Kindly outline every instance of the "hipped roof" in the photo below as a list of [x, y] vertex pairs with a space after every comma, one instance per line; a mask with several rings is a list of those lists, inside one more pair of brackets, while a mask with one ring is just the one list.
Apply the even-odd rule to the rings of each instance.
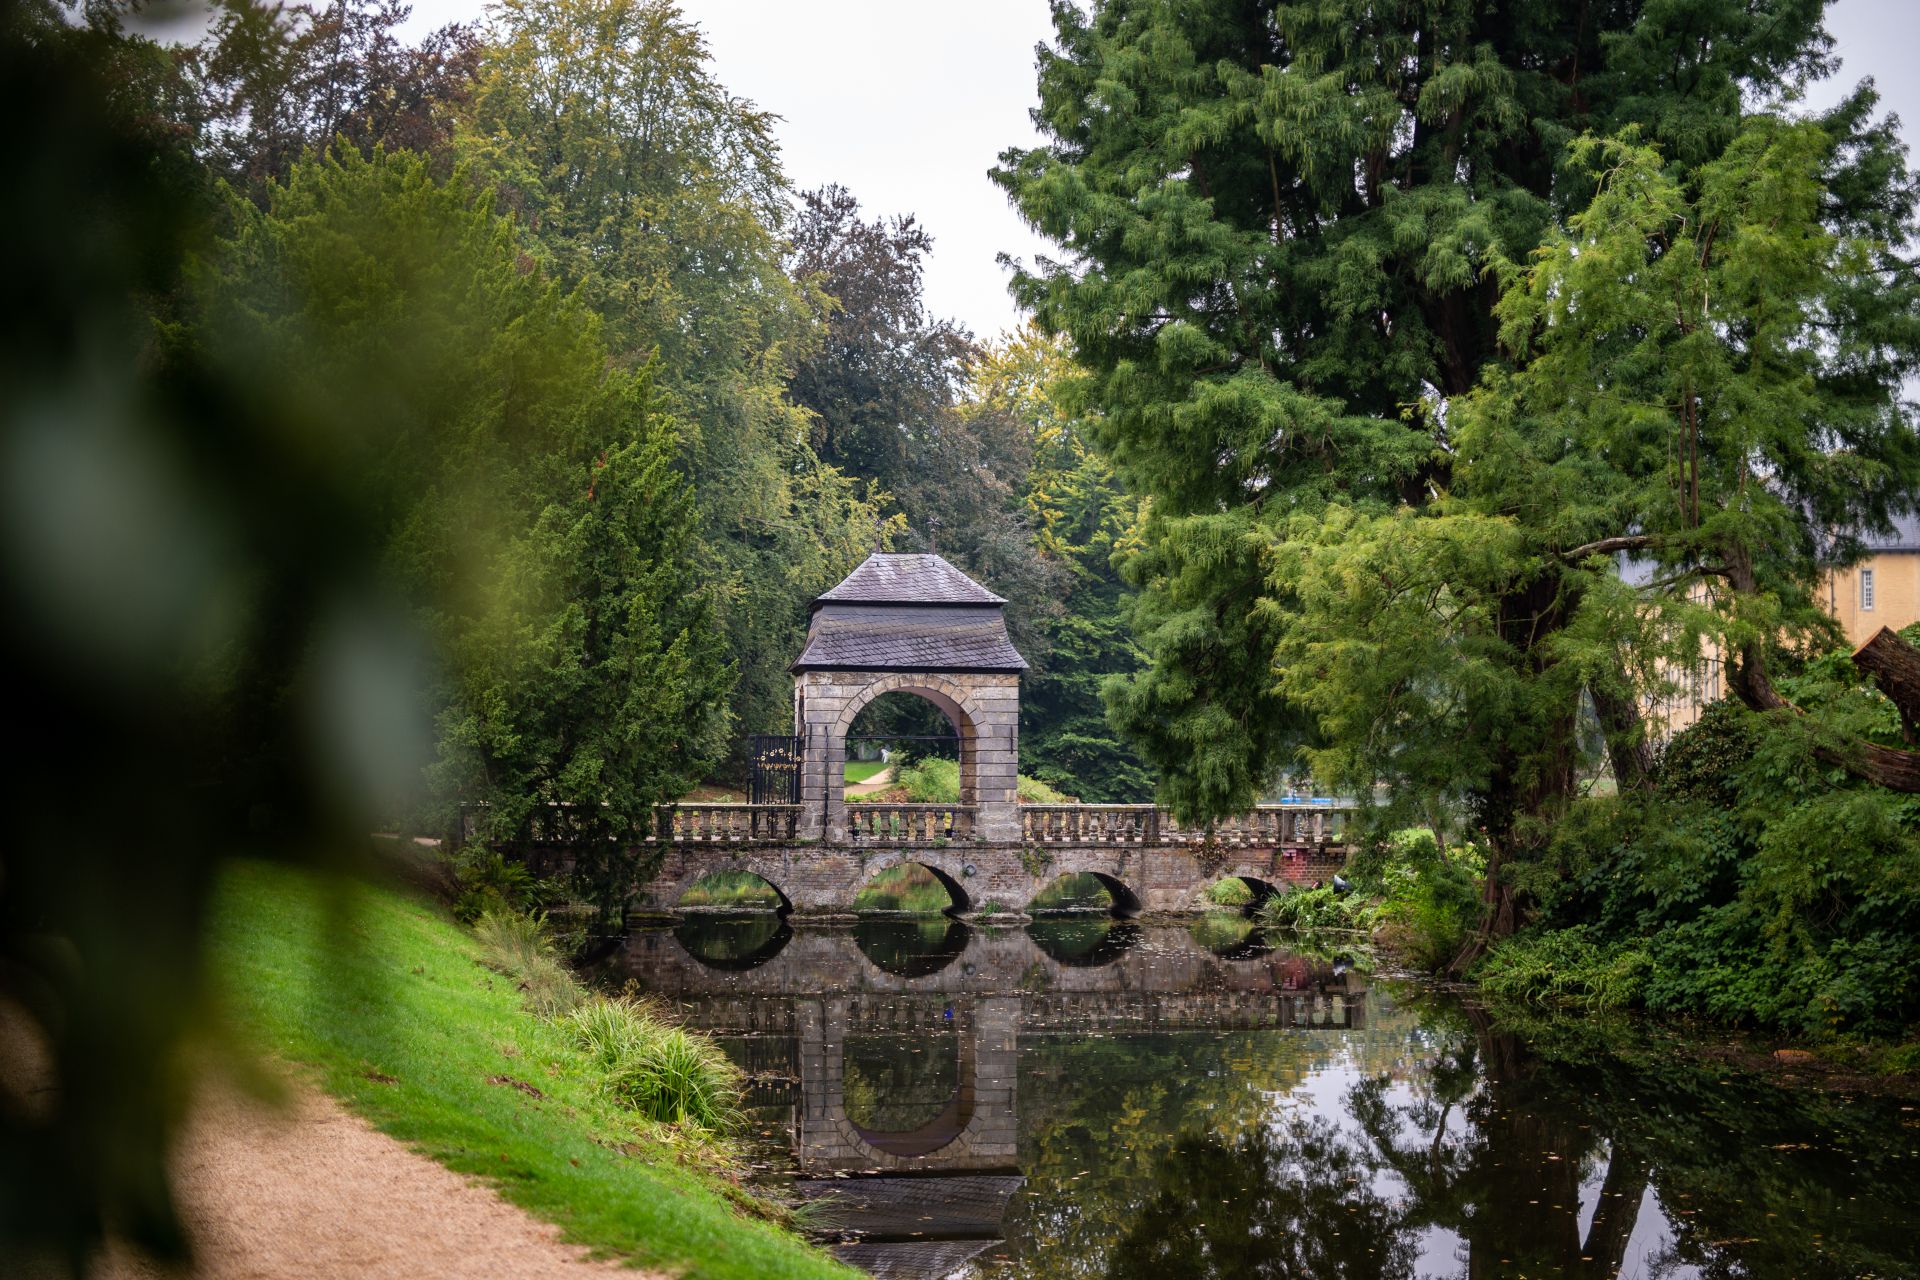
[[1029, 666], [1010, 642], [1003, 614], [1004, 601], [937, 555], [874, 553], [839, 584], [814, 601], [806, 645], [792, 670], [818, 669], [950, 672], [1020, 672]]

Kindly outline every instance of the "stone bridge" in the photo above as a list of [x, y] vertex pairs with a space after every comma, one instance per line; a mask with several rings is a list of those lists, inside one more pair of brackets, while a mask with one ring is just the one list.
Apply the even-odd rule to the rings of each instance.
[[855, 895], [880, 872], [903, 862], [927, 867], [948, 891], [957, 913], [1019, 913], [1060, 876], [1090, 873], [1108, 890], [1120, 916], [1205, 910], [1207, 888], [1222, 876], [1243, 878], [1259, 897], [1326, 880], [1345, 863], [1348, 808], [1309, 804], [1265, 806], [1248, 815], [1204, 829], [1182, 829], [1167, 812], [1150, 806], [1092, 805], [1020, 805], [1016, 811], [1017, 840], [991, 841], [971, 835], [967, 806], [853, 804], [847, 830], [838, 841], [782, 838], [780, 815], [754, 805], [681, 805], [662, 811], [653, 841], [664, 856], [639, 901], [647, 909], [671, 913], [695, 881], [719, 871], [751, 872], [779, 893], [783, 909], [810, 916], [850, 913]]
[[[1320, 799], [1268, 806], [1205, 826], [1184, 826], [1153, 804], [1022, 804], [1018, 798], [1019, 681], [1027, 665], [1011, 644], [1001, 612], [1005, 602], [937, 555], [874, 555], [813, 604], [806, 645], [794, 665], [794, 737], [777, 751], [759, 756], [763, 790], [771, 768], [784, 783], [783, 803], [683, 804], [660, 807], [639, 841], [659, 864], [637, 903], [645, 911], [672, 913], [691, 884], [715, 872], [751, 872], [777, 890], [784, 910], [817, 917], [850, 913], [857, 894], [875, 875], [903, 861], [921, 864], [944, 884], [958, 913], [1019, 913], [1063, 874], [1092, 874], [1108, 889], [1119, 915], [1204, 909], [1206, 889], [1223, 876], [1241, 877], [1259, 897], [1328, 878], [1343, 864], [1354, 806]], [[898, 695], [931, 702], [951, 724], [958, 761], [959, 797], [948, 804], [862, 803], [845, 795], [849, 739], [862, 712], [880, 698]], [[565, 864], [571, 811], [556, 805], [538, 816], [531, 839], [548, 865]]]

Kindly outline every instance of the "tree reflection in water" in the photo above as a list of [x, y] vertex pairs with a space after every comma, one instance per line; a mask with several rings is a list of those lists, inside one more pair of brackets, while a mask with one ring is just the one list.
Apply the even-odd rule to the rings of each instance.
[[[802, 929], [776, 947], [783, 927], [772, 919], [705, 924], [681, 946], [639, 934], [612, 973], [676, 1001], [691, 1023], [717, 1031], [785, 1104], [794, 1148], [910, 1221], [887, 1273], [1073, 1279], [1182, 1276], [1700, 1278], [1919, 1276], [1920, 1114], [1893, 1103], [1790, 1088], [1687, 1058], [1647, 1027], [1580, 1018], [1503, 1024], [1448, 997], [1385, 990], [1351, 969], [1280, 952], [1242, 957], [1238, 932], [1053, 919], [1022, 930], [973, 929], [944, 921], [864, 921], [857, 931]], [[934, 1270], [900, 1271], [906, 1252], [941, 1243]], [[915, 1136], [872, 1153], [873, 1134]]]
[[1295, 1120], [1285, 1125], [1244, 1134], [1236, 1142], [1205, 1136], [1187, 1139], [1157, 1165], [1153, 1198], [1139, 1210], [1133, 1226], [1111, 1253], [1105, 1275], [1113, 1279], [1191, 1277], [1195, 1280], [1301, 1280], [1307, 1278], [1374, 1280], [1412, 1276], [1417, 1249], [1404, 1227], [1404, 1209], [1377, 1192], [1370, 1152], [1354, 1144], [1325, 1120]]

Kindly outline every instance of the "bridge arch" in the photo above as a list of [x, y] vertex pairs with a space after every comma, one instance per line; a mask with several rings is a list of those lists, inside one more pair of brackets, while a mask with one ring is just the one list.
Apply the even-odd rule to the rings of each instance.
[[653, 909], [678, 914], [682, 899], [695, 884], [721, 871], [742, 871], [751, 873], [766, 884], [777, 897], [776, 911], [783, 916], [793, 912], [795, 904], [785, 882], [789, 877], [790, 863], [783, 850], [773, 847], [730, 849], [726, 858], [709, 860], [696, 857], [670, 857], [654, 880], [646, 886], [644, 899]]
[[1141, 898], [1126, 882], [1129, 872], [1138, 870], [1127, 865], [1125, 857], [1099, 851], [1062, 851], [1049, 859], [1042, 873], [1034, 878], [1038, 881], [1028, 899], [1056, 880], [1067, 875], [1089, 875], [1096, 879], [1112, 898], [1111, 915], [1124, 919], [1139, 915], [1144, 908]]
[[885, 871], [897, 866], [909, 864], [921, 866], [931, 873], [948, 893], [951, 903], [945, 914], [954, 915], [972, 910], [972, 900], [962, 882], [968, 876], [968, 865], [963, 855], [943, 850], [906, 849], [888, 852], [866, 860], [861, 867], [861, 883], [855, 886], [855, 893]]
[[1198, 910], [1219, 909], [1208, 897], [1211, 886], [1221, 880], [1236, 879], [1245, 885], [1252, 895], [1252, 901], [1245, 906], [1249, 914], [1270, 898], [1288, 891], [1292, 887], [1266, 867], [1256, 867], [1243, 863], [1220, 870], [1217, 877], [1203, 880], [1196, 889], [1190, 907]]

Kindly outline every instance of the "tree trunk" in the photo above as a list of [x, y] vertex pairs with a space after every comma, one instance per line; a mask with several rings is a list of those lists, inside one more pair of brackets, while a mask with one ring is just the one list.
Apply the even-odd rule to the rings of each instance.
[[1904, 738], [1912, 746], [1920, 734], [1920, 651], [1884, 626], [1854, 653], [1852, 661], [1859, 670], [1872, 677], [1882, 692], [1894, 703], [1900, 714]]
[[1652, 743], [1647, 740], [1639, 705], [1630, 692], [1619, 693], [1629, 688], [1623, 676], [1618, 681], [1592, 682], [1589, 689], [1602, 728], [1613, 773], [1619, 791], [1623, 793], [1644, 787], [1655, 762], [1655, 753]]
[[[1920, 752], [1901, 750], [1857, 739], [1843, 747], [1817, 742], [1814, 747], [1816, 757], [1865, 780], [1901, 793], [1920, 793]], [[1759, 643], [1749, 643], [1738, 649], [1737, 660], [1729, 664], [1729, 685], [1749, 708], [1759, 711], [1789, 710], [1796, 714], [1805, 714], [1779, 694], [1767, 673], [1763, 648]], [[1735, 591], [1752, 592], [1758, 589], [1750, 564], [1743, 555], [1728, 555], [1729, 583]]]

